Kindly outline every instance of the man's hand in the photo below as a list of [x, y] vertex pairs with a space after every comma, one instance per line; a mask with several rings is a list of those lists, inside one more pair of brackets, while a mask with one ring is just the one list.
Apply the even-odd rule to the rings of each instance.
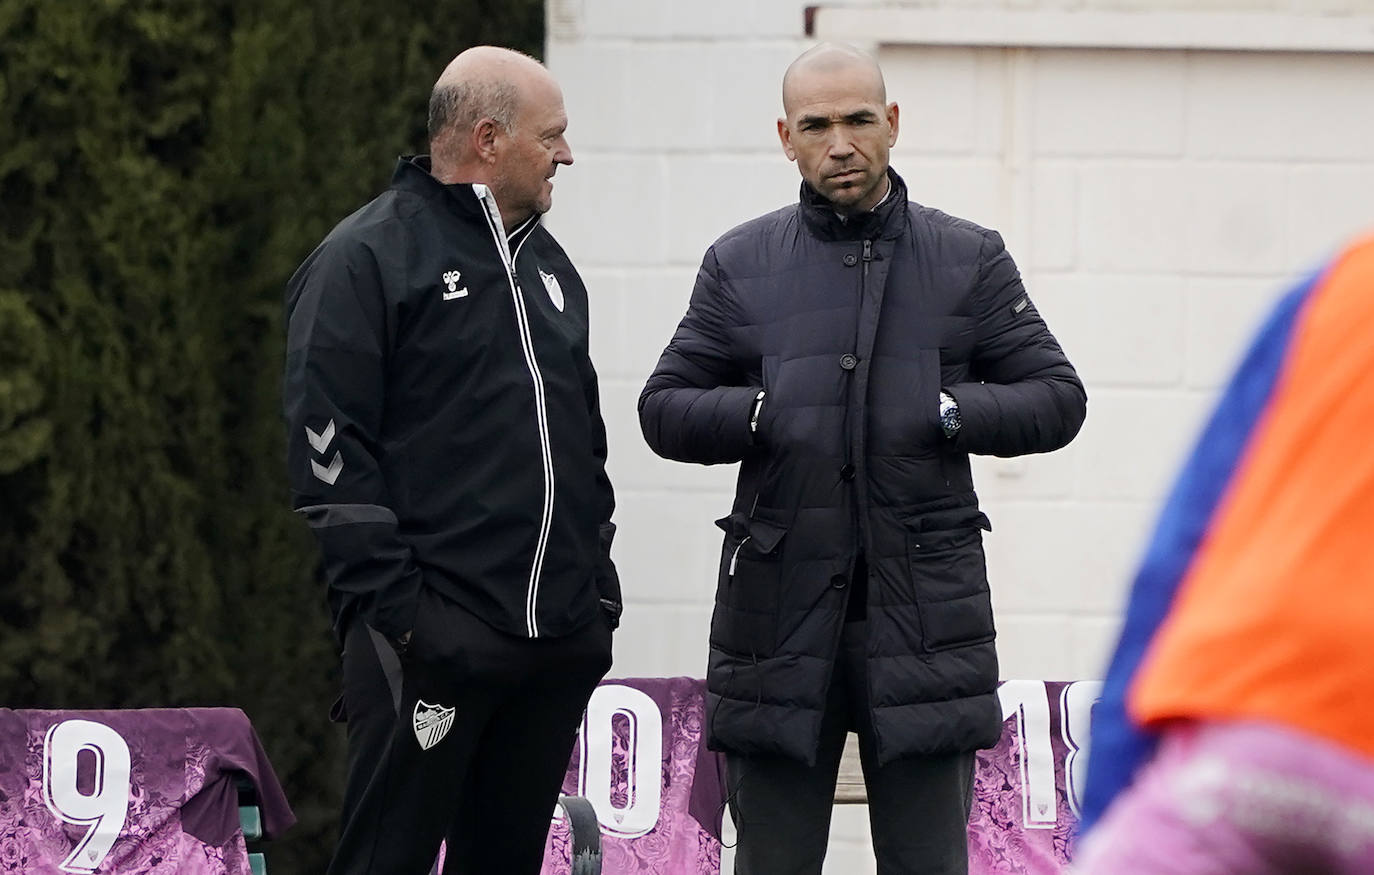
[[609, 624], [612, 630], [618, 629], [620, 618], [623, 611], [623, 605], [621, 602], [606, 598], [599, 599], [601, 609]]

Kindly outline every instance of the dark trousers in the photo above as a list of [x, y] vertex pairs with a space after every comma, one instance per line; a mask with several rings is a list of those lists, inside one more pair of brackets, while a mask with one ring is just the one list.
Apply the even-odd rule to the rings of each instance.
[[610, 667], [612, 632], [601, 618], [564, 638], [530, 640], [501, 633], [454, 603], [427, 589], [422, 595], [412, 640], [405, 656], [400, 658], [384, 639], [359, 620], [346, 631], [343, 661], [344, 705], [347, 713], [349, 760], [341, 835], [328, 875], [424, 875], [432, 869], [441, 841], [448, 840], [444, 875], [539, 873], [546, 838], [583, 711], [594, 687]]
[[973, 788], [974, 753], [901, 759], [878, 767], [867, 697], [864, 622], [847, 622], [822, 721], [816, 766], [810, 767], [791, 758], [727, 755], [728, 785], [732, 792], [731, 809], [737, 832], [735, 875], [808, 875], [821, 872], [827, 847], [836, 780], [848, 731], [856, 731], [868, 798], [871, 830], [879, 875], [965, 875], [968, 870], [967, 827]]

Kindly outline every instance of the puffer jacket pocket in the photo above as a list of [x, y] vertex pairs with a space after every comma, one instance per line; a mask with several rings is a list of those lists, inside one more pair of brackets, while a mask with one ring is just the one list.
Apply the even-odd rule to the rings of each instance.
[[782, 518], [759, 507], [752, 518], [740, 512], [715, 522], [726, 534], [722, 550], [716, 599], [710, 630], [710, 646], [732, 654], [755, 658], [765, 658], [773, 655], [776, 647], [782, 569], [781, 552], [788, 525]]
[[912, 519], [907, 536], [907, 553], [914, 594], [922, 630], [922, 650], [932, 653], [995, 640], [995, 630], [982, 541], [982, 531], [991, 529], [985, 515], [973, 508], [932, 512]]

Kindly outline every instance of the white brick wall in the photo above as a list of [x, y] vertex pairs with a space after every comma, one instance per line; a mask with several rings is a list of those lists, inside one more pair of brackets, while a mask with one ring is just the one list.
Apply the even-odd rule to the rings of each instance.
[[[1060, 453], [1017, 460], [975, 459], [975, 477], [995, 531], [987, 539], [1004, 677], [1069, 679], [1099, 677], [1115, 635], [1119, 606], [1161, 497], [1250, 332], [1282, 288], [1374, 218], [1374, 116], [1359, 102], [1374, 90], [1374, 54], [878, 45], [892, 98], [902, 106], [902, 133], [893, 160], [918, 200], [1001, 230], [1039, 307], [1079, 369], [1089, 391], [1089, 419], [1078, 441]], [[550, 225], [583, 271], [593, 299], [593, 353], [601, 377], [620, 527], [616, 550], [628, 601], [613, 674], [701, 676], [720, 536], [711, 521], [728, 510], [734, 469], [679, 465], [654, 458], [639, 436], [635, 406], [639, 390], [684, 310], [701, 253], [726, 228], [795, 199], [798, 177], [775, 140], [782, 70], [805, 47], [802, 0], [549, 0], [548, 64], [564, 85], [576, 164], [560, 172]], [[1374, 33], [1374, 0], [930, 0], [886, 4], [849, 1], [822, 6], [1087, 14], [1133, 12], [1269, 14], [1353, 21]], [[827, 872], [873, 872], [862, 808], [837, 811]]]

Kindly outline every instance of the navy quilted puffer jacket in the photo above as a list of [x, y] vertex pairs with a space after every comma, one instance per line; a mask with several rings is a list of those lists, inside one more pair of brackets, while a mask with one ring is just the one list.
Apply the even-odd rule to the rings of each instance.
[[[1086, 395], [1080, 380], [1024, 290], [1016, 267], [997, 233], [909, 201], [903, 180], [890, 170], [893, 192], [875, 212], [843, 221], [804, 183], [800, 202], [744, 224], [723, 235], [705, 254], [686, 314], [640, 395], [641, 428], [650, 446], [663, 457], [702, 464], [741, 462], [732, 512], [718, 523], [725, 532], [711, 633], [708, 675], [711, 747], [747, 754], [781, 754], [812, 763], [857, 555], [867, 558], [868, 684], [879, 759], [967, 751], [994, 745], [1001, 731], [995, 635], [982, 543], [988, 522], [977, 506], [968, 454], [1011, 456], [1055, 450], [1072, 440], [1086, 416]], [[952, 441], [940, 429], [938, 396], [943, 388], [959, 402], [963, 428]], [[750, 433], [750, 412], [760, 389], [767, 392], [757, 431]]]

